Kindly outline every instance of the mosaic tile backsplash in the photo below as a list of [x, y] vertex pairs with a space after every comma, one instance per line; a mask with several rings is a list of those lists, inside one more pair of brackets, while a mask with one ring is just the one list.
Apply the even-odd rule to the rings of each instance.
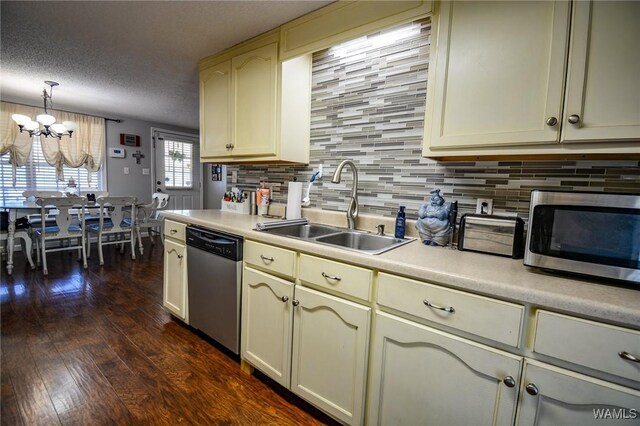
[[513, 212], [527, 220], [530, 192], [534, 189], [569, 190], [611, 192], [640, 192], [640, 161], [496, 161], [438, 162], [421, 157], [430, 43], [430, 21], [426, 19], [370, 35], [314, 54], [313, 61], [310, 166], [272, 166], [244, 165], [227, 167], [229, 186], [232, 171], [237, 171], [239, 188], [254, 191], [262, 178], [271, 186], [274, 202], [287, 203], [287, 182], [295, 180], [306, 182], [320, 163], [324, 168], [324, 176], [310, 190], [311, 207], [341, 211], [347, 210], [352, 181], [350, 168], [344, 168], [341, 184], [331, 184], [331, 177], [340, 160], [351, 159], [359, 166], [359, 200], [361, 213], [394, 217], [400, 204], [407, 206], [407, 218], [416, 219], [419, 206], [428, 201], [432, 189], [439, 188], [447, 201], [458, 200], [460, 215], [475, 212], [476, 198], [490, 198], [494, 200], [494, 213]]

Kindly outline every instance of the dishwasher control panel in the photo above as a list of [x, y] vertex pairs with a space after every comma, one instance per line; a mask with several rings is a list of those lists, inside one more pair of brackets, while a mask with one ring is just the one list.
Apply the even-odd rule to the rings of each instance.
[[236, 261], [242, 260], [242, 251], [243, 241], [242, 237], [193, 226], [188, 226], [186, 232], [186, 241], [188, 246], [196, 247], [207, 252], [212, 253]]

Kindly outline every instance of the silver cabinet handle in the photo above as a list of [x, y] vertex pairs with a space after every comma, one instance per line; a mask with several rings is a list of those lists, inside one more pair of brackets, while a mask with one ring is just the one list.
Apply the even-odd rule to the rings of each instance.
[[171, 249], [166, 253], [168, 254], [172, 254], [170, 253], [175, 252], [178, 258], [181, 259], [183, 258], [183, 255], [179, 254], [176, 249]]
[[511, 388], [515, 387], [516, 383], [513, 377], [512, 376], [508, 376], [503, 379], [503, 383], [508, 387]]
[[622, 359], [633, 362], [638, 363], [640, 363], [640, 358], [636, 357], [628, 352], [624, 351], [622, 351], [617, 354], [622, 358]]
[[546, 123], [547, 125], [552, 127], [556, 125], [558, 122], [557, 118], [555, 117], [549, 117], [546, 121]]
[[451, 313], [454, 313], [455, 311], [454, 307], [450, 306], [451, 307], [443, 307], [436, 305], [425, 299], [423, 302], [428, 307], [440, 310]]
[[273, 262], [274, 260], [274, 258], [272, 257], [267, 257], [261, 254], [260, 257], [263, 261], [268, 262]]
[[169, 232], [172, 234], [174, 234], [178, 232], [176, 229], [171, 229]]
[[287, 302], [289, 299], [289, 297], [285, 295], [284, 296], [283, 295], [281, 299], [282, 301], [283, 302]]
[[332, 276], [323, 272], [322, 271], [322, 276], [327, 279], [338, 281], [341, 281], [341, 277], [337, 276]]
[[300, 302], [298, 300], [294, 299], [293, 301], [292, 299], [292, 304], [294, 307], [298, 306]]
[[532, 383], [530, 383], [526, 385], [525, 389], [528, 394], [534, 396], [538, 395], [539, 391], [536, 385]]
[[572, 124], [576, 124], [579, 123], [580, 119], [580, 116], [576, 114], [573, 114], [568, 117], [568, 122]]
[[233, 149], [233, 144], [226, 144], [226, 149], [229, 150]]

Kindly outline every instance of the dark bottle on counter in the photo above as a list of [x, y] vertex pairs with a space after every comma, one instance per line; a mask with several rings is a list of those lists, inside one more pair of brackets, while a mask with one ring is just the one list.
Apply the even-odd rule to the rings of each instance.
[[400, 206], [397, 215], [395, 225], [395, 238], [399, 238], [400, 239], [404, 238], [405, 234], [405, 223], [406, 221], [405, 206]]

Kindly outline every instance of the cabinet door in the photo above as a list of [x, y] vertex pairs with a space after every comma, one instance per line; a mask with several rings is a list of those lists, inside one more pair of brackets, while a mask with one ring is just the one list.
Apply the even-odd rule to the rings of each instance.
[[[615, 141], [619, 140], [640, 139], [640, 50], [637, 45], [640, 38], [640, 1], [576, 1], [574, 5], [570, 55], [567, 82], [567, 98], [563, 126], [563, 140], [568, 141], [608, 140]], [[572, 124], [568, 121], [570, 116], [574, 116], [576, 123]]]
[[619, 424], [636, 424], [640, 418], [640, 391], [630, 389], [559, 368], [532, 361], [527, 361], [524, 368], [517, 425], [598, 425], [614, 423]]
[[289, 387], [291, 342], [291, 329], [292, 317], [291, 302], [293, 294], [293, 284], [264, 273], [245, 267], [243, 273], [241, 347], [242, 357], [268, 376], [285, 387]]
[[291, 388], [292, 391], [347, 424], [362, 424], [363, 419], [370, 312], [369, 308], [309, 289], [297, 286], [295, 292], [294, 325]]
[[165, 239], [164, 250], [164, 272], [163, 295], [163, 306], [182, 320], [188, 321], [187, 314], [187, 267], [186, 246], [170, 239]]
[[227, 147], [232, 143], [231, 130], [231, 61], [226, 61], [200, 72], [200, 144], [201, 158], [231, 156], [231, 150]]
[[[563, 83], [568, 35], [569, 5], [568, 1], [548, 2], [469, 2], [445, 2], [440, 2], [436, 33], [436, 42], [432, 46], [432, 56], [436, 62], [430, 66], [429, 104], [425, 127], [425, 141], [431, 149], [513, 145], [558, 142], [563, 94]], [[558, 122], [551, 126], [545, 122], [553, 116]]]
[[368, 418], [371, 424], [388, 425], [513, 425], [516, 409], [517, 397], [522, 358], [390, 315], [378, 311], [375, 323], [375, 338], [371, 356], [372, 369]]
[[234, 114], [233, 131], [233, 145], [232, 152], [233, 156], [264, 155], [276, 155], [276, 100], [278, 71], [277, 48], [277, 43], [273, 43], [244, 54], [232, 58], [232, 83], [233, 91], [232, 102]]

